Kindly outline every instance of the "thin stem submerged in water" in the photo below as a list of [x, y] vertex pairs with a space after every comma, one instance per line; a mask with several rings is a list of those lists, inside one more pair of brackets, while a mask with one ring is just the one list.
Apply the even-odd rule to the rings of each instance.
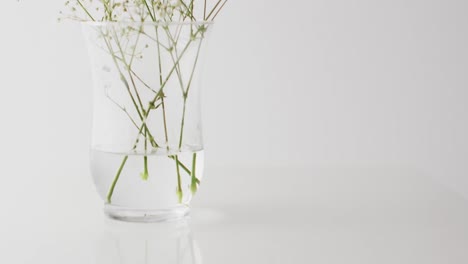
[[115, 188], [120, 176], [125, 165], [128, 159], [128, 155], [126, 156], [125, 156], [117, 172], [116, 176], [113, 181], [108, 193], [107, 198], [107, 203], [111, 204], [111, 201], [113, 194]]
[[197, 153], [193, 153], [192, 166], [191, 182], [191, 186], [190, 184], [192, 194], [193, 196], [197, 192], [199, 181], [196, 176], [196, 167], [197, 157]]
[[179, 166], [180, 163], [177, 154], [175, 157], [176, 162], [177, 178], [177, 190], [178, 202], [181, 203], [182, 203], [183, 195], [181, 184], [180, 167]]

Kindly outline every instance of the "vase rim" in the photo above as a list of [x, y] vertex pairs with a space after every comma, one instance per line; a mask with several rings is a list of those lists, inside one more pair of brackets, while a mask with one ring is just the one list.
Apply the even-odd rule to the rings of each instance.
[[84, 25], [96, 26], [117, 25], [140, 25], [165, 26], [169, 26], [176, 25], [174, 26], [183, 25], [212, 25], [215, 23], [212, 21], [200, 21], [182, 22], [172, 21], [168, 22], [164, 22], [142, 21], [84, 21], [80, 23]]

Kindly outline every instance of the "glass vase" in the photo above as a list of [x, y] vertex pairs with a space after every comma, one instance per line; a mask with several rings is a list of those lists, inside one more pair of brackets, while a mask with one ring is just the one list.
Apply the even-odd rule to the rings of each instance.
[[86, 38], [94, 81], [93, 98], [93, 115], [91, 157], [91, 168], [93, 179], [99, 194], [105, 202], [104, 212], [112, 218], [123, 220], [149, 222], [181, 218], [187, 214], [190, 201], [198, 189], [203, 175], [204, 160], [201, 117], [200, 112], [200, 73], [208, 33], [213, 25], [207, 22], [188, 23], [88, 22], [83, 24], [83, 31]]

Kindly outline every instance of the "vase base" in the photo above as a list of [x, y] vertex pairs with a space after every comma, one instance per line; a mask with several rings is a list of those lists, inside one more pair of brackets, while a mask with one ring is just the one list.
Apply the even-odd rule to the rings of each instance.
[[146, 223], [163, 222], [176, 221], [184, 218], [188, 216], [190, 210], [188, 206], [182, 205], [167, 209], [150, 210], [142, 209], [135, 209], [123, 207], [107, 204], [105, 204], [104, 209], [105, 215], [112, 219], [129, 222], [137, 222]]

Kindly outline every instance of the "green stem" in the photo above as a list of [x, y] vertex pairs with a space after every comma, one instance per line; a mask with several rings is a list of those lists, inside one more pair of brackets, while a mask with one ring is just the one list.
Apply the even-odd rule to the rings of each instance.
[[[148, 167], [148, 157], [145, 155], [144, 158], [144, 170], [142, 174], [141, 175], [143, 180], [147, 181], [149, 176]], [[145, 132], [145, 141], [144, 143], [145, 153], [146, 155], [147, 151], [147, 143], [148, 141], [147, 136], [147, 132]]]
[[[161, 98], [162, 113], [163, 117], [164, 129], [166, 144], [166, 148], [169, 149], [168, 131], [167, 126], [166, 113], [166, 109], [164, 99], [164, 95], [162, 95]], [[156, 26], [155, 28], [156, 34], [158, 54], [159, 75], [160, 86], [162, 87], [163, 83], [162, 72], [162, 65], [160, 49], [160, 42], [159, 38], [158, 27]]]
[[219, 0], [213, 8], [206, 18], [207, 21], [213, 13], [221, 2], [223, 1], [221, 0]]
[[183, 195], [183, 193], [181, 185], [181, 181], [179, 165], [180, 164], [177, 154], [175, 157], [176, 162], [177, 178], [178, 183], [177, 190], [178, 199], [179, 203], [182, 203]]
[[182, 146], [184, 130], [185, 121], [186, 109], [186, 103], [187, 97], [184, 93], [184, 99], [183, 110], [181, 124], [180, 134], [179, 141], [179, 150], [181, 150]]
[[77, 0], [77, 1], [80, 6], [91, 20], [94, 21], [95, 21], [95, 20], [88, 10], [85, 7], [80, 0]]
[[206, 16], [207, 2], [208, 1], [204, 0], [204, 11], [203, 16], [204, 20], [206, 20]]
[[[110, 95], [106, 95], [109, 100], [115, 104], [113, 105], [115, 105], [125, 113], [137, 130], [139, 130], [139, 127], [135, 121], [126, 109], [126, 108], [118, 104]], [[143, 136], [145, 136], [144, 134]], [[145, 132], [146, 134], [146, 131]]]
[[154, 22], [156, 21], [155, 17], [152, 13], [150, 8], [146, 0], [143, 0], [144, 3], [151, 18]]
[[176, 159], [174, 155], [170, 155], [172, 156], [167, 156], [171, 159], [176, 161], [180, 166], [189, 176], [191, 175], [191, 171], [181, 162], [177, 160]]
[[191, 177], [192, 175], [191, 187], [191, 191], [194, 196], [197, 191], [197, 181], [198, 179], [196, 177], [196, 167], [197, 153], [193, 153], [192, 168], [192, 172]]
[[111, 202], [112, 196], [116, 185], [118, 181], [122, 171], [128, 159], [128, 155], [126, 156], [125, 156], [119, 168], [115, 178], [114, 179], [111, 186], [107, 196], [107, 203], [110, 204]]
[[143, 85], [144, 86], [149, 90], [154, 93], [158, 93], [156, 91], [151, 88], [148, 84], [131, 69], [130, 68], [130, 72], [134, 75], [132, 76], [136, 77]]
[[202, 39], [200, 39], [199, 44], [197, 51], [196, 57], [194, 63], [190, 77], [187, 87], [183, 95], [184, 97], [184, 101], [182, 118], [181, 125], [180, 135], [179, 142], [179, 149], [181, 149], [183, 144], [183, 138], [185, 122], [186, 112], [186, 103], [188, 95], [194, 75], [195, 69], [197, 65], [200, 52], [201, 49]]
[[142, 180], [146, 181], [146, 179], [147, 181], [149, 176], [148, 167], [148, 157], [145, 155], [143, 159], [144, 159], [144, 171], [145, 172], [141, 173], [141, 176]]
[[135, 43], [133, 47], [132, 53], [129, 64], [128, 65], [130, 69], [133, 63], [134, 57], [135, 59], [136, 48], [139, 42], [142, 30], [142, 26], [139, 27], [141, 28], [137, 31], [138, 35], [137, 33], [137, 39], [136, 37]]
[[211, 21], [215, 21], [214, 20], [222, 9], [223, 9], [224, 6], [227, 2], [227, 0], [225, 0], [221, 6], [215, 14], [211, 20]]
[[185, 94], [188, 95], [189, 91], [190, 90], [193, 78], [197, 63], [198, 63], [199, 56], [201, 49], [201, 47], [203, 39], [200, 39], [199, 44], [197, 50], [196, 58], [195, 59], [191, 74], [187, 87]]
[[[196, 21], [196, 18], [194, 17], [192, 9], [185, 4], [184, 1], [180, 1], [181, 3], [187, 11], [187, 13], [192, 21]], [[193, 2], [192, 0], [191, 4]]]

